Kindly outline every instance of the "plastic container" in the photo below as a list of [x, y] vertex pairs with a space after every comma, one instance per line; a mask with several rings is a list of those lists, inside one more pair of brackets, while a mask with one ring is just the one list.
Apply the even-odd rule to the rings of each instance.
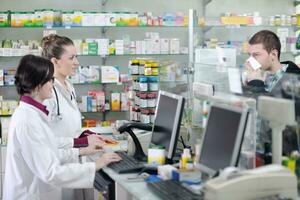
[[148, 109], [141, 109], [141, 113], [140, 120], [142, 123], [150, 123], [150, 113]]
[[145, 60], [139, 60], [139, 68], [138, 66], [139, 69], [138, 70], [140, 75], [144, 75], [145, 71]]
[[148, 98], [147, 93], [140, 93], [140, 108], [147, 108], [148, 106]]
[[73, 11], [68, 11], [70, 12], [63, 12], [62, 17], [62, 25], [65, 27], [71, 27], [73, 25], [73, 21], [74, 13]]
[[148, 81], [147, 77], [140, 77], [139, 80], [140, 80], [139, 87], [140, 91], [148, 91]]
[[8, 27], [9, 25], [9, 12], [0, 12], [0, 27]]
[[11, 12], [11, 26], [14, 27], [22, 27], [24, 26], [25, 18], [25, 12]]
[[148, 107], [151, 108], [155, 108], [156, 107], [156, 103], [157, 93], [155, 92], [151, 92], [147, 94], [148, 100]]
[[26, 12], [24, 18], [24, 26], [27, 27], [32, 27], [34, 26], [35, 16], [34, 12]]
[[130, 74], [133, 75], [138, 75], [139, 73], [139, 60], [132, 60], [130, 66]]
[[158, 67], [158, 63], [152, 63], [151, 67], [152, 73], [153, 76], [157, 76], [159, 73]]
[[34, 26], [37, 27], [42, 27], [44, 23], [43, 20], [43, 10], [35, 10], [34, 13]]
[[60, 10], [55, 10], [54, 13], [54, 26], [59, 27], [62, 25], [62, 11]]
[[149, 80], [149, 91], [158, 91], [159, 90], [159, 86], [158, 79], [157, 77], [150, 77]]
[[79, 27], [77, 26], [82, 26], [82, 19], [83, 15], [81, 11], [74, 11], [73, 17], [72, 20], [72, 26]]
[[53, 27], [54, 25], [54, 10], [50, 9], [46, 9], [48, 10], [43, 10], [43, 24], [44, 22], [43, 26], [46, 27]]
[[144, 75], [149, 76], [153, 75], [152, 74], [152, 64], [145, 64], [144, 73]]

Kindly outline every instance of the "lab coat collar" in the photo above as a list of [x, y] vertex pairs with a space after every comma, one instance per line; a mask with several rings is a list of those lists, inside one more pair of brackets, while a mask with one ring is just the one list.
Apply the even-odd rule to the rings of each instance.
[[23, 95], [25, 96], [21, 96], [20, 101], [21, 101], [33, 106], [41, 111], [48, 116], [49, 112], [46, 107], [46, 106], [40, 103], [29, 96], [27, 96]]
[[[66, 88], [56, 79], [55, 78], [54, 84], [53, 86], [57, 88], [67, 101], [72, 107], [77, 108], [77, 104], [76, 100], [75, 91], [73, 86], [72, 83], [71, 83], [67, 80], [65, 80], [65, 82], [67, 86], [67, 91]], [[70, 97], [71, 95], [73, 99], [71, 101], [71, 97]]]

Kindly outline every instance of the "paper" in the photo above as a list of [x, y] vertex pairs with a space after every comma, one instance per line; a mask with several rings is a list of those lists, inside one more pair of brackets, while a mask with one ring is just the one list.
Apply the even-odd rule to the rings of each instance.
[[228, 76], [230, 91], [234, 93], [242, 94], [242, 90], [241, 77], [240, 72], [238, 68], [228, 68]]
[[247, 60], [248, 63], [249, 61], [250, 66], [255, 70], [259, 69], [260, 67], [261, 69], [261, 65], [254, 57], [250, 56]]

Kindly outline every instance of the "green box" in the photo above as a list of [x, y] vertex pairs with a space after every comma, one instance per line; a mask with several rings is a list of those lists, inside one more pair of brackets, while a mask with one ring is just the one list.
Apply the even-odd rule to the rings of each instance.
[[93, 43], [88, 43], [88, 55], [98, 55], [98, 44], [95, 42], [91, 42]]

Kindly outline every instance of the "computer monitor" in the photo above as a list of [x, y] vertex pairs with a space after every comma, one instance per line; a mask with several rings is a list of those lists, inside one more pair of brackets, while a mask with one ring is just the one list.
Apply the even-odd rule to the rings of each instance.
[[157, 106], [155, 115], [155, 119], [153, 128], [152, 133], [151, 143], [157, 145], [161, 145], [165, 147], [167, 160], [172, 161], [176, 148], [180, 127], [182, 115], [183, 112], [185, 99], [181, 96], [164, 91], [159, 91]]
[[246, 127], [247, 120], [248, 114], [247, 110], [243, 109], [235, 108], [228, 106], [221, 106], [213, 105], [211, 107], [206, 128], [204, 134], [201, 147], [199, 162], [198, 166], [200, 170], [206, 174], [211, 177], [215, 175], [219, 171], [217, 170], [223, 169], [229, 166], [237, 166], [239, 156]]

